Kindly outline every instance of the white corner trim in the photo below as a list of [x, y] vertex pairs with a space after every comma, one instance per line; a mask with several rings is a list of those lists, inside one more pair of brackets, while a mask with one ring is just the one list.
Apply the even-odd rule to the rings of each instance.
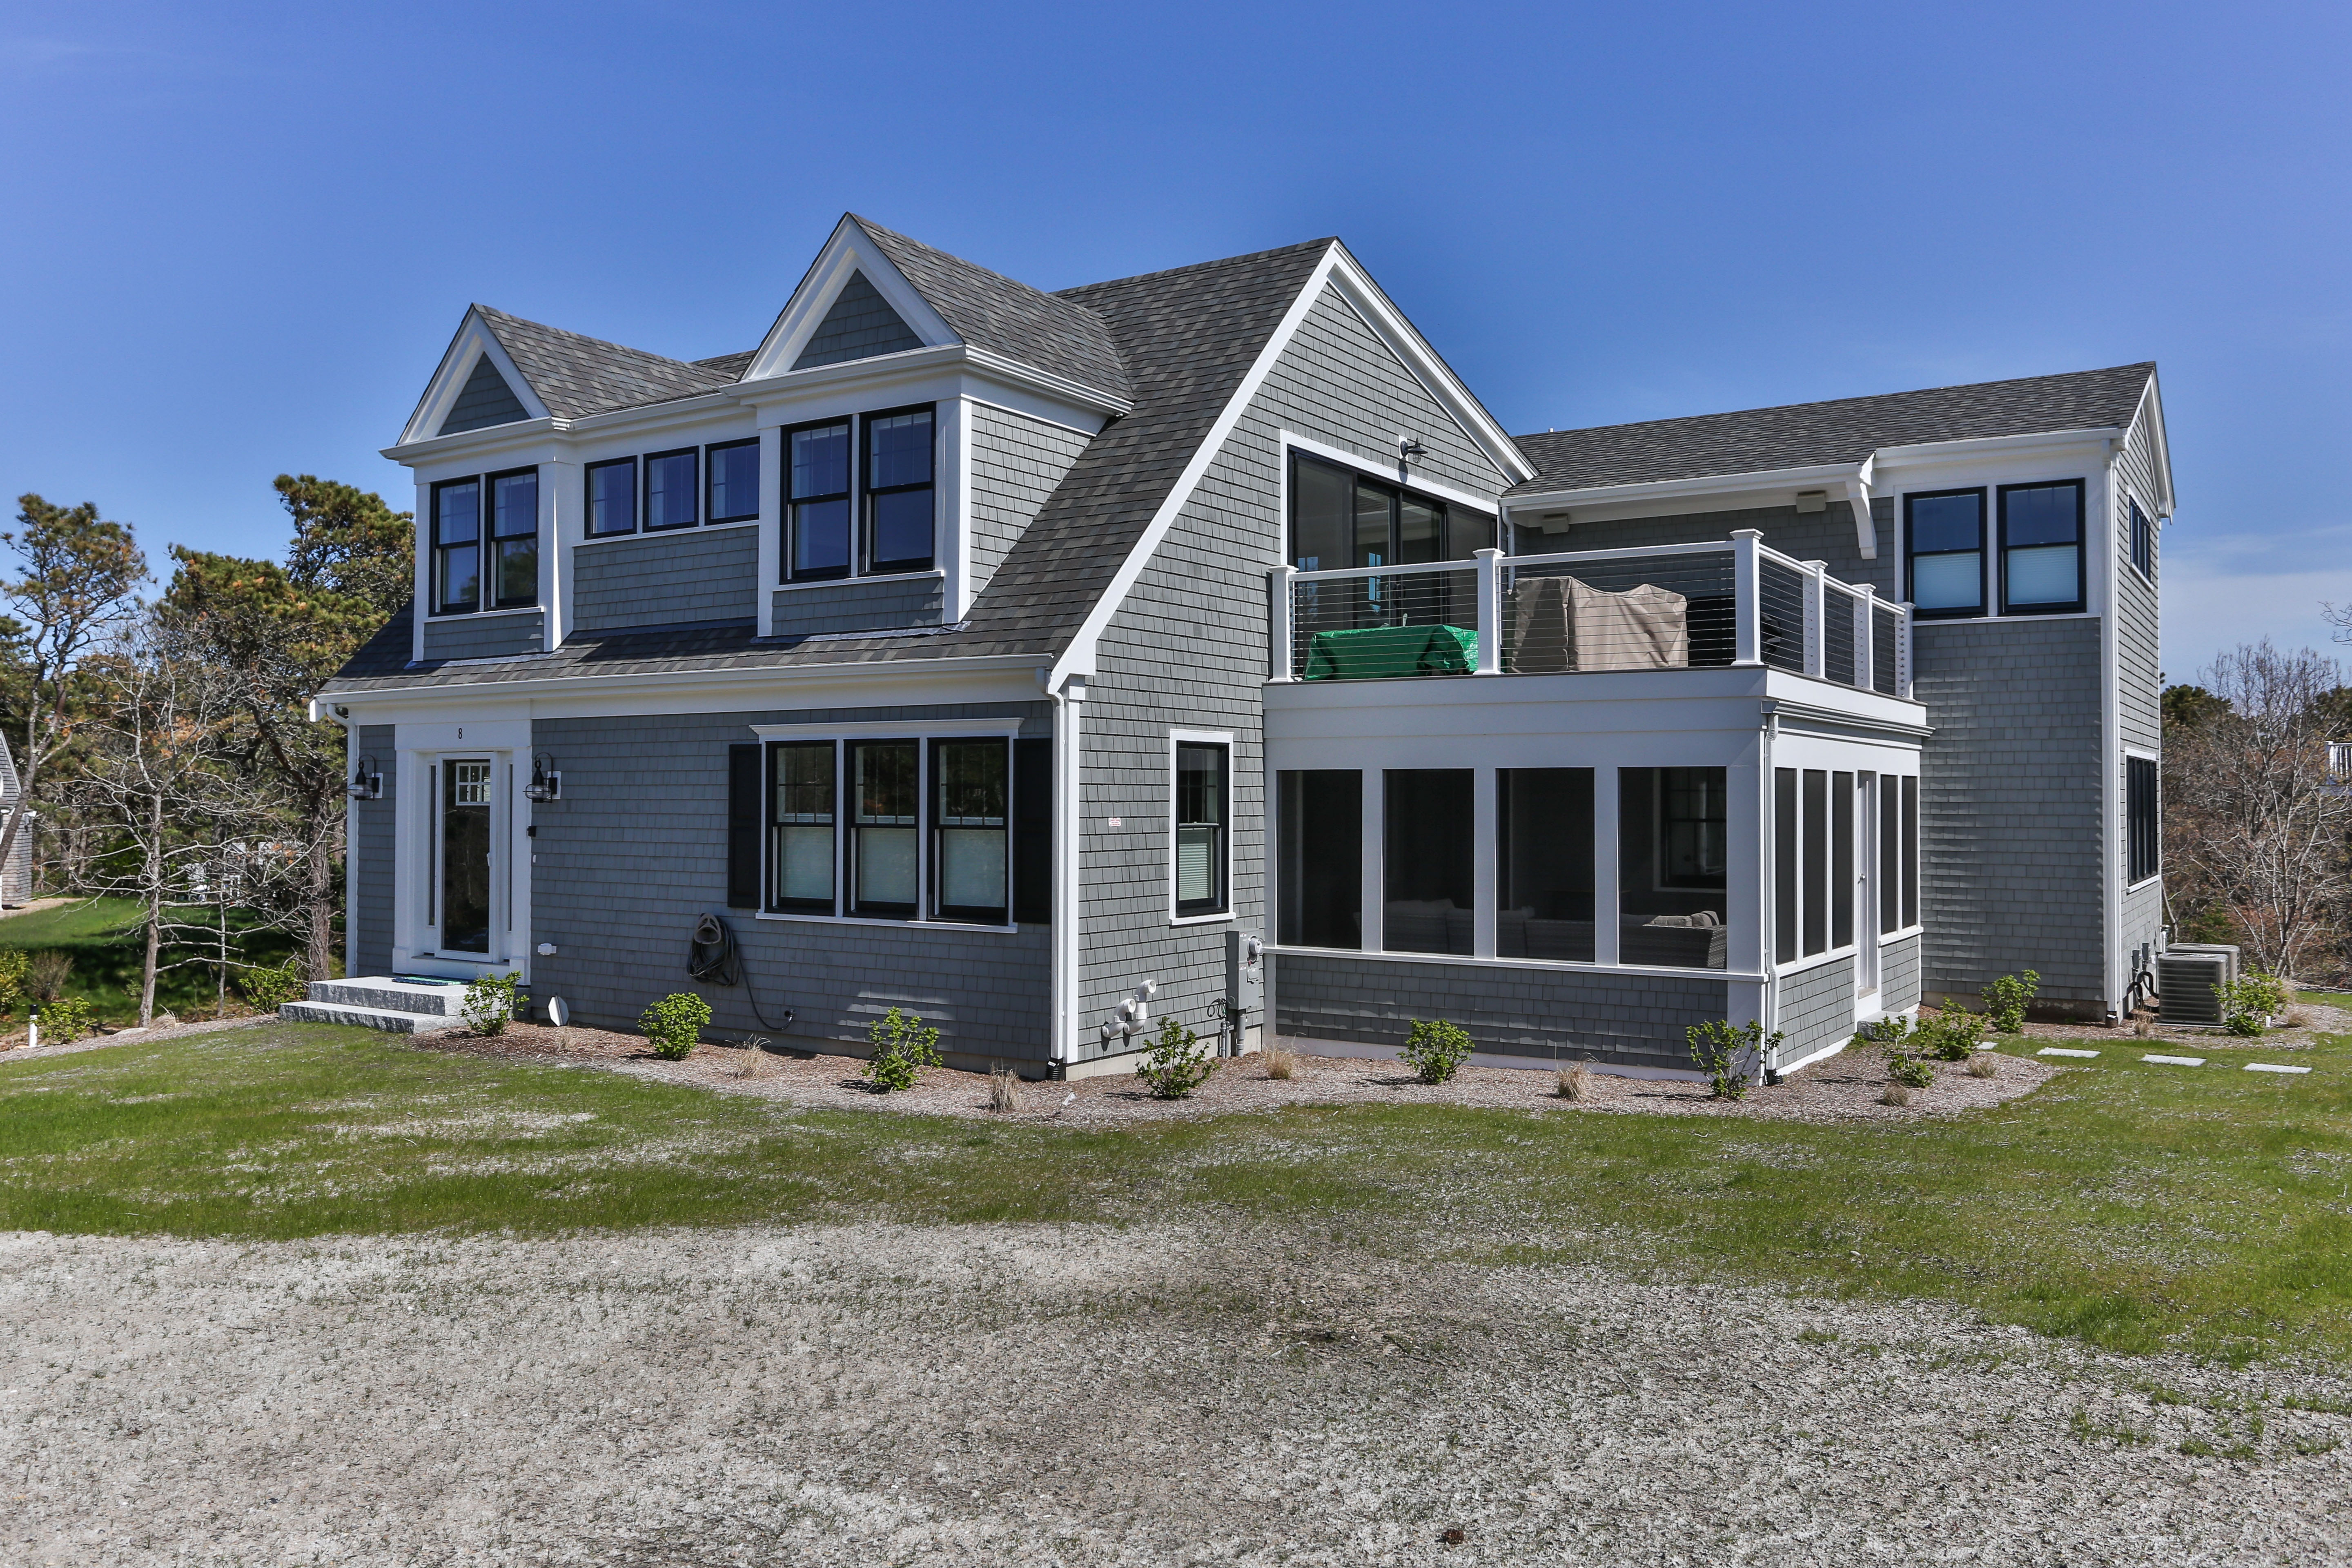
[[959, 719], [924, 719], [772, 724], [756, 724], [748, 726], [761, 740], [829, 739], [918, 739], [974, 737], [1010, 737], [1018, 734], [1023, 720], [1018, 716]]
[[403, 431], [398, 447], [425, 439], [435, 432], [459, 395], [478, 359], [488, 356], [532, 419], [546, 419], [553, 417], [483, 320], [478, 308], [470, 307]]
[[1414, 472], [1399, 479], [1400, 463], [1392, 458], [1385, 459], [1375, 458], [1282, 427], [1276, 436], [1286, 467], [1289, 451], [1298, 451], [1351, 469], [1391, 486], [1399, 486], [1494, 517], [1499, 513], [1501, 501], [1497, 496], [1483, 496]]

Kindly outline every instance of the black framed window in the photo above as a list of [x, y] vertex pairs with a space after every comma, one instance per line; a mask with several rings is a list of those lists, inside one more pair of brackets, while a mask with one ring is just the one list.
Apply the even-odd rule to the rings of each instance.
[[2146, 580], [2153, 581], [2155, 540], [2153, 523], [2135, 500], [2127, 500], [2130, 557], [2133, 565]]
[[1854, 864], [1855, 774], [1840, 771], [1832, 775], [1831, 799], [1829, 888], [1832, 948], [1843, 948], [1854, 943], [1854, 907], [1857, 892]]
[[1285, 944], [1347, 950], [1361, 949], [1363, 779], [1357, 770], [1283, 771], [1277, 775], [1279, 940]]
[[635, 532], [637, 520], [636, 458], [627, 458], [587, 465], [585, 471], [586, 503], [585, 531], [591, 538]]
[[1387, 770], [1384, 776], [1384, 950], [1471, 954], [1474, 951], [1475, 892], [1475, 771], [1468, 769]]
[[436, 616], [472, 612], [480, 608], [481, 480], [470, 478], [436, 484], [433, 488], [433, 606]]
[[1302, 455], [1292, 458], [1291, 509], [1292, 562], [1302, 572], [1466, 559], [1494, 543], [1495, 521], [1491, 516], [1458, 508]]
[[1005, 924], [1009, 908], [1009, 744], [1003, 738], [935, 740], [931, 744], [931, 790], [933, 811], [933, 907], [938, 919]]
[[919, 743], [910, 741], [855, 742], [850, 744], [851, 829], [850, 839], [851, 912], [857, 915], [910, 919], [917, 912], [919, 884]]
[[1907, 595], [1918, 617], [1951, 617], [1982, 616], [1985, 612], [1984, 558], [1985, 490], [1979, 489], [1911, 494], [1905, 497]]
[[868, 572], [881, 574], [929, 570], [934, 561], [934, 414], [929, 405], [865, 416], [866, 553]]
[[784, 434], [788, 531], [786, 574], [790, 580], [802, 581], [845, 577], [850, 574], [852, 561], [850, 425], [846, 419], [790, 430]]
[[2126, 794], [2128, 840], [2128, 881], [2136, 884], [2158, 874], [2161, 867], [2160, 819], [2159, 809], [2160, 789], [2158, 763], [2151, 758], [2126, 757]]
[[494, 559], [493, 584], [496, 606], [502, 608], [533, 605], [537, 603], [539, 555], [539, 475], [535, 468], [490, 476], [491, 545]]
[[2077, 612], [2084, 608], [2084, 487], [2080, 480], [2048, 484], [2001, 486], [1999, 494], [2002, 566], [2002, 612], [2014, 615]]
[[1497, 769], [1496, 955], [1587, 963], [1594, 959], [1594, 772], [1591, 769]]
[[836, 743], [828, 741], [780, 742], [771, 747], [771, 830], [772, 839], [771, 908], [780, 911], [833, 914], [835, 910], [836, 799]]
[[706, 447], [705, 464], [707, 490], [705, 510], [708, 522], [719, 523], [756, 519], [760, 510], [760, 441], [755, 438]]
[[1727, 862], [1727, 803], [1724, 770], [1717, 768], [1667, 768], [1658, 770], [1660, 837], [1659, 885], [1664, 888], [1724, 889]]
[[646, 455], [645, 461], [645, 527], [650, 531], [692, 526], [698, 521], [699, 487], [698, 449], [690, 448]]
[[1230, 785], [1230, 747], [1223, 743], [1181, 742], [1175, 748], [1173, 833], [1174, 908], [1179, 918], [1219, 914], [1228, 910]]

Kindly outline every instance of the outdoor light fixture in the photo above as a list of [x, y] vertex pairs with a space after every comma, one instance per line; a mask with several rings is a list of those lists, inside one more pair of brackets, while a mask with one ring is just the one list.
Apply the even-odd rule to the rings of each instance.
[[1400, 436], [1398, 445], [1401, 458], [1409, 460], [1418, 458], [1425, 455], [1428, 447], [1416, 438], [1409, 436]]
[[382, 795], [382, 776], [372, 756], [362, 755], [358, 761], [347, 790], [350, 799], [364, 801], [380, 799]]
[[561, 797], [561, 773], [553, 769], [551, 757], [546, 753], [539, 753], [533, 758], [531, 777], [524, 791], [527, 798], [536, 804], [555, 801]]

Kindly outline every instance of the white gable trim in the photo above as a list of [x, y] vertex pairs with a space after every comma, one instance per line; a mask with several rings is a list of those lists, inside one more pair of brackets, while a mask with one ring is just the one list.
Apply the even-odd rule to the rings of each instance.
[[740, 378], [748, 382], [788, 374], [853, 274], [861, 272], [928, 348], [961, 344], [961, 339], [857, 223], [845, 216], [837, 225]]
[[2154, 499], [2158, 521], [2169, 521], [2176, 505], [2167, 435], [2157, 376], [2152, 372], [2132, 424], [2135, 428], [2143, 424], [2147, 426], [2152, 458], [2151, 468], [2161, 493]]
[[434, 437], [471, 375], [478, 360], [488, 356], [532, 419], [544, 419], [551, 415], [488, 326], [478, 309], [471, 306], [396, 444], [403, 446]]

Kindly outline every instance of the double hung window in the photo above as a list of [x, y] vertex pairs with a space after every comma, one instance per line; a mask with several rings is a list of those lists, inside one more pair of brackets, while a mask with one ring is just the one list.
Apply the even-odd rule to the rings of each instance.
[[476, 478], [436, 484], [433, 489], [433, 604], [436, 616], [469, 612], [479, 609], [480, 587], [481, 481]]
[[2151, 521], [2134, 500], [2127, 502], [2131, 563], [2143, 578], [2152, 582], [2154, 574], [2155, 531]]
[[934, 558], [933, 410], [926, 407], [865, 416], [866, 535], [865, 544], [867, 571], [877, 574], [930, 570]]
[[490, 597], [499, 608], [535, 605], [538, 598], [539, 527], [539, 488], [537, 468], [530, 468], [489, 477], [494, 584]]
[[800, 581], [844, 577], [850, 574], [852, 559], [850, 426], [846, 420], [793, 429], [785, 435], [789, 503], [787, 565], [791, 579]]
[[636, 460], [632, 457], [588, 465], [585, 473], [586, 497], [585, 531], [591, 538], [629, 533], [636, 530]]
[[1954, 617], [1984, 615], [1985, 492], [1979, 489], [1906, 495], [1905, 503], [1908, 595], [1918, 616]]
[[771, 823], [772, 908], [782, 910], [831, 914], [835, 906], [836, 744], [828, 742], [780, 743], [772, 749], [772, 813]]
[[932, 742], [934, 906], [940, 919], [1003, 925], [1008, 912], [1009, 788], [1007, 744], [1003, 739], [942, 740]]
[[1174, 747], [1174, 912], [1179, 919], [1215, 915], [1228, 910], [1230, 789], [1229, 777], [1230, 747], [1224, 743], [1180, 742]]
[[2078, 480], [2052, 484], [2002, 486], [1999, 489], [2002, 563], [2002, 613], [2009, 615], [2078, 612], [2084, 607], [2084, 488]]
[[756, 438], [710, 446], [706, 449], [706, 516], [713, 524], [757, 519], [760, 510], [760, 441]]
[[853, 742], [850, 746], [851, 817], [850, 849], [851, 913], [863, 916], [911, 918], [918, 910], [919, 851], [918, 747], [914, 741]]
[[650, 531], [694, 525], [698, 520], [698, 450], [690, 447], [682, 450], [651, 454], [645, 458], [645, 527]]

